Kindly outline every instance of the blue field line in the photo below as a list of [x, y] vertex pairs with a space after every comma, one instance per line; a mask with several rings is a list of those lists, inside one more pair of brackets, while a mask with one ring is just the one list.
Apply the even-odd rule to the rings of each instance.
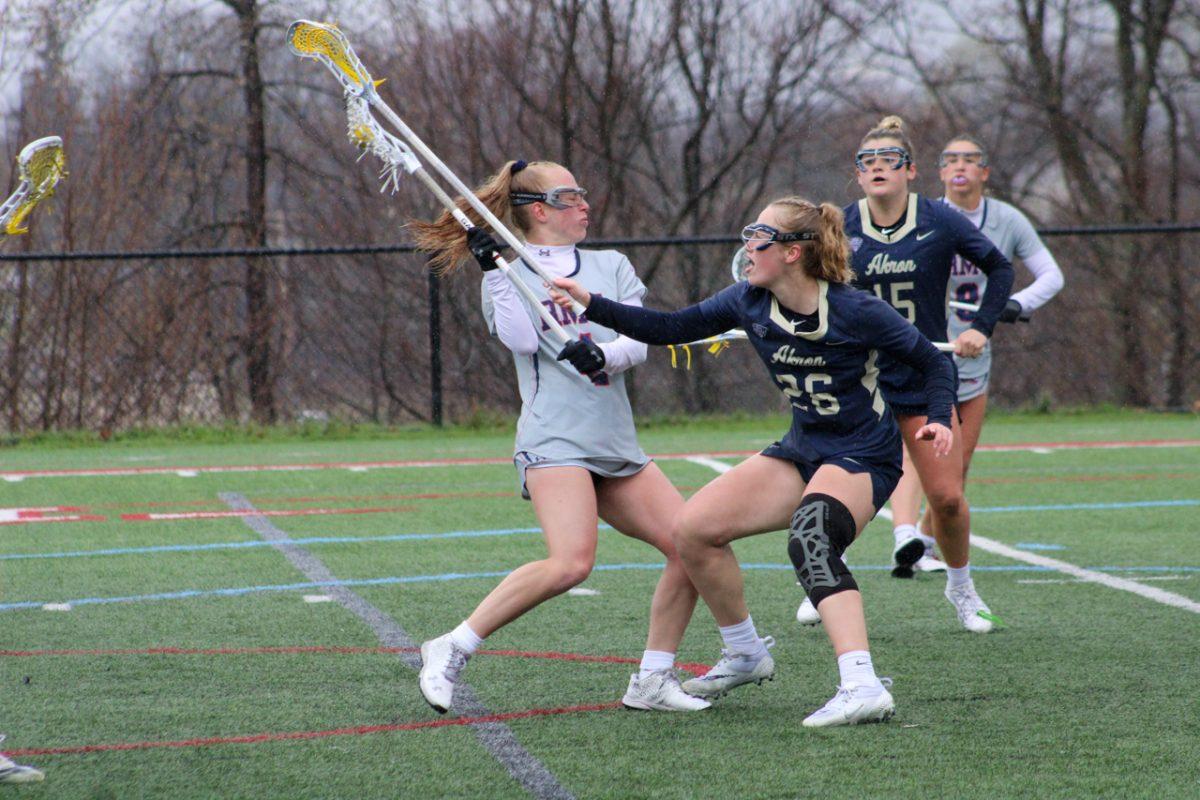
[[[183, 552], [270, 547], [274, 543], [264, 540], [243, 541], [200, 544], [184, 544], [41, 553], [0, 555], [0, 560], [16, 560], [66, 558], [171, 552]], [[502, 536], [542, 532], [538, 527], [469, 531], [458, 531], [439, 533], [422, 533], [351, 537], [324, 536], [289, 539], [289, 543], [301, 545], [308, 544], [332, 544], [445, 539]]]
[[[72, 606], [101, 605], [210, 597], [228, 597], [271, 592], [281, 592], [342, 586], [349, 587], [376, 586], [453, 581], [502, 577], [509, 574], [508, 570], [477, 572], [453, 572], [430, 575], [404, 576], [266, 585], [203, 590], [191, 590], [126, 596], [81, 598], [63, 601], [24, 601], [0, 604], [0, 612], [27, 609], [39, 609], [49, 602], [66, 603]], [[1094, 571], [1107, 572], [1154, 572], [1187, 573], [1200, 572], [1200, 566], [1149, 566], [1131, 567], [1105, 566], [1086, 568]], [[625, 563], [621, 564], [596, 564], [593, 570], [601, 572], [635, 570], [660, 571], [663, 563]], [[972, 571], [993, 572], [1055, 572], [1051, 568], [1031, 565], [983, 566], [972, 565]], [[792, 565], [780, 563], [747, 563], [740, 566], [744, 570], [792, 571]], [[891, 571], [892, 565], [856, 565], [852, 566], [856, 572], [871, 571]]]
[[[271, 544], [261, 540], [200, 544], [186, 544], [24, 554], [0, 554], [0, 561], [108, 556], [168, 552], [188, 552], [265, 547]], [[338, 544], [386, 542], [503, 536], [542, 532], [537, 527], [434, 533], [423, 533], [352, 537], [309, 537], [289, 540], [296, 544]], [[1074, 504], [980, 507], [971, 507], [972, 513], [997, 513], [1031, 511], [1089, 510], [1110, 510], [1134, 508], [1200, 506], [1200, 499], [1181, 499], [1177, 500]], [[600, 530], [612, 529], [602, 524]]]
[[975, 513], [1000, 513], [1029, 511], [1092, 510], [1111, 510], [1137, 508], [1164, 507], [1177, 507], [1200, 506], [1200, 500], [1194, 499], [1183, 499], [1179, 500], [1147, 501], [1106, 503], [1090, 503], [1066, 504], [1009, 506], [989, 507], [971, 507], [970, 512]]

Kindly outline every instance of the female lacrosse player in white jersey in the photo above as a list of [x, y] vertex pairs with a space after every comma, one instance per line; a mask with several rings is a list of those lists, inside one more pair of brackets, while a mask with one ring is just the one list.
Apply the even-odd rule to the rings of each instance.
[[954, 393], [953, 367], [918, 330], [876, 296], [850, 288], [849, 248], [840, 210], [828, 203], [818, 206], [795, 196], [773, 201], [743, 233], [749, 262], [745, 279], [694, 306], [670, 314], [622, 304], [584, 289], [581, 282], [558, 278], [555, 283], [587, 307], [588, 316], [640, 340], [655, 344], [685, 343], [740, 327], [792, 406], [792, 427], [782, 439], [710, 482], [687, 501], [674, 528], [674, 539], [687, 570], [714, 616], [726, 647], [719, 662], [707, 673], [684, 684], [687, 691], [715, 698], [738, 686], [772, 679], [776, 668], [768, 650], [774, 640], [759, 638], [745, 600], [741, 570], [730, 546], [734, 540], [789, 528], [788, 553], [803, 587], [824, 618], [841, 679], [836, 696], [802, 722], [807, 728], [884, 721], [895, 712], [889, 681], [877, 678], [869, 648], [861, 594], [841, 555], [892, 493], [900, 474], [901, 439], [896, 420], [880, 393], [878, 361], [886, 356], [914, 370], [929, 420], [912, 434], [938, 458], [953, 446], [950, 425]]
[[[449, 268], [473, 254], [483, 269], [483, 312], [490, 329], [512, 353], [522, 401], [514, 457], [523, 496], [531, 500], [547, 545], [547, 558], [522, 565], [503, 579], [456, 629], [422, 644], [421, 692], [432, 707], [443, 714], [451, 705], [454, 686], [466, 662], [487, 636], [543, 602], [583, 582], [594, 565], [600, 518], [625, 535], [642, 540], [662, 551], [668, 561], [651, 602], [648, 640], [639, 672], [632, 675], [623, 702], [627, 707], [651, 710], [701, 710], [711, 704], [684, 692], [674, 671], [674, 657], [698, 597], [671, 543], [670, 529], [684, 499], [638, 444], [623, 373], [646, 359], [647, 347], [553, 304], [542, 281], [527, 265], [515, 264], [514, 269], [564, 327], [581, 337], [564, 348], [495, 264], [496, 241], [478, 227], [469, 238], [446, 212], [434, 222], [413, 225], [420, 248], [434, 252], [433, 267]], [[573, 276], [604, 296], [639, 305], [646, 290], [626, 257], [615, 251], [578, 250], [587, 233], [590, 212], [585, 193], [568, 170], [554, 162], [510, 162], [475, 193], [492, 212], [526, 240], [540, 267], [551, 276]]]
[[[1026, 216], [1010, 204], [983, 195], [990, 172], [986, 151], [978, 139], [970, 134], [959, 134], [946, 143], [939, 158], [940, 177], [945, 189], [943, 201], [965, 215], [1010, 261], [1018, 257], [1034, 277], [1033, 283], [1012, 295], [999, 319], [1009, 323], [1025, 319], [1057, 294], [1065, 284], [1062, 271]], [[972, 359], [954, 357], [959, 375], [958, 397], [963, 443], [963, 476], [965, 482], [971, 459], [978, 443], [986, 412], [992, 358], [990, 340], [979, 357]], [[986, 289], [988, 276], [967, 259], [956, 255], [951, 274], [951, 299], [976, 304]], [[911, 509], [919, 508], [922, 494], [919, 479], [906, 473], [895, 494], [909, 493], [900, 503]], [[918, 568], [938, 568], [939, 562], [931, 558], [933, 539], [925, 534], [931, 526], [929, 509], [913, 533], [926, 543], [926, 556], [916, 563]], [[951, 341], [972, 324], [976, 312], [952, 309], [949, 315], [948, 337]]]

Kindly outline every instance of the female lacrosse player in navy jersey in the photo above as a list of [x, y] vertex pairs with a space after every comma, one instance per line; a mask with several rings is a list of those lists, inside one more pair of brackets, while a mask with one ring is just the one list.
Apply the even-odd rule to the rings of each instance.
[[912, 326], [874, 295], [851, 289], [848, 245], [840, 209], [790, 196], [771, 203], [743, 233], [749, 258], [746, 279], [693, 306], [670, 314], [623, 304], [584, 289], [579, 282], [559, 278], [555, 283], [587, 308], [588, 318], [641, 341], [656, 344], [684, 343], [740, 327], [793, 407], [793, 425], [783, 439], [710, 482], [686, 502], [676, 522], [673, 538], [688, 572], [715, 617], [726, 647], [720, 661], [704, 676], [685, 682], [685, 691], [714, 698], [739, 685], [773, 678], [772, 640], [759, 638], [744, 598], [742, 574], [729, 544], [743, 537], [790, 527], [788, 551], [805, 591], [820, 610], [838, 662], [841, 686], [832, 700], [804, 720], [804, 726], [819, 727], [885, 720], [895, 712], [892, 694], [875, 673], [869, 650], [861, 594], [840, 556], [891, 494], [901, 471], [901, 443], [896, 422], [879, 391], [877, 361], [887, 355], [920, 374], [929, 421], [913, 434], [936, 454], [943, 455], [953, 447], [950, 425], [954, 386], [952, 365]]
[[[447, 269], [473, 254], [483, 269], [483, 312], [490, 329], [512, 353], [522, 401], [514, 458], [523, 495], [531, 500], [545, 539], [548, 556], [511, 571], [456, 629], [422, 644], [419, 684], [426, 701], [440, 713], [449, 709], [459, 672], [487, 636], [543, 602], [584, 581], [594, 565], [600, 518], [622, 533], [657, 547], [668, 559], [651, 604], [648, 640], [639, 673], [632, 675], [623, 703], [630, 708], [661, 710], [701, 710], [711, 703], [683, 692], [674, 670], [674, 657], [698, 598], [670, 540], [671, 523], [684, 502], [678, 491], [638, 445], [622, 372], [646, 359], [646, 346], [558, 307], [548, 297], [543, 302], [564, 326], [582, 337], [564, 348], [496, 265], [497, 242], [477, 227], [469, 238], [446, 212], [436, 222], [414, 224], [419, 246], [434, 253], [433, 266]], [[568, 170], [552, 162], [509, 162], [476, 193], [495, 215], [524, 237], [541, 267], [552, 276], [573, 275], [606, 296], [638, 305], [646, 290], [626, 257], [616, 251], [583, 251], [575, 246], [586, 237], [589, 219], [585, 193]], [[536, 293], [546, 297], [547, 287], [528, 266], [516, 265], [513, 270]]]
[[[990, 176], [987, 154], [979, 139], [971, 134], [959, 134], [946, 143], [939, 158], [940, 176], [945, 192], [942, 201], [966, 216], [1010, 260], [1017, 257], [1034, 276], [1032, 283], [1010, 297], [998, 321], [1011, 323], [1023, 319], [1050, 300], [1065, 285], [1062, 271], [1026, 216], [1012, 205], [984, 195], [985, 185]], [[987, 406], [989, 380], [992, 361], [990, 343], [977, 359], [955, 358], [959, 378], [958, 397], [962, 434], [964, 483], [982, 428]], [[956, 254], [951, 273], [951, 298], [974, 304], [987, 288], [988, 276], [967, 259]], [[903, 505], [910, 516], [918, 508], [922, 491], [915, 474], [910, 478], [907, 470], [893, 498], [893, 510]], [[953, 309], [949, 314], [949, 338], [956, 337], [974, 322], [975, 312]], [[918, 535], [925, 543], [928, 554], [933, 540], [922, 532], [931, 528], [931, 515], [927, 508], [922, 525], [907, 533]], [[939, 564], [927, 555], [916, 566]], [[900, 499], [906, 491], [910, 496]]]
[[[980, 307], [971, 324], [954, 339], [954, 354], [971, 359], [980, 356], [1007, 302], [1014, 274], [1010, 262], [966, 217], [944, 204], [909, 193], [909, 182], [916, 176], [912, 146], [899, 117], [886, 117], [863, 138], [855, 157], [857, 179], [865, 197], [846, 208], [846, 232], [850, 239], [856, 286], [871, 291], [891, 305], [930, 340], [941, 340], [947, 332], [946, 305], [951, 269], [957, 257], [966, 258], [988, 276], [987, 287], [979, 301]], [[916, 435], [926, 424], [930, 412], [922, 395], [920, 377], [906, 366], [880, 356], [882, 393], [896, 414], [909, 458], [929, 498], [934, 534], [948, 568], [946, 594], [963, 626], [974, 633], [991, 631], [995, 619], [976, 591], [969, 573], [969, 511], [963, 492], [963, 453], [960, 435], [947, 458], [938, 458]], [[894, 575], [911, 576], [913, 566], [925, 553], [925, 543], [904, 527], [894, 549]], [[916, 523], [916, 509], [896, 509], [897, 496], [892, 497], [896, 526]], [[960, 422], [952, 420], [957, 435]]]

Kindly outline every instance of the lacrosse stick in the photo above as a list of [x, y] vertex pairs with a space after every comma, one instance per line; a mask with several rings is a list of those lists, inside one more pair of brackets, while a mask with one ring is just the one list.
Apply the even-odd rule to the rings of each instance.
[[19, 183], [13, 194], [0, 205], [0, 225], [6, 234], [14, 235], [28, 232], [26, 220], [39, 202], [52, 196], [59, 181], [66, 176], [66, 161], [61, 138], [56, 136], [48, 136], [29, 143], [20, 152], [17, 159]]
[[[405, 144], [381, 126], [371, 113], [369, 105], [363, 98], [348, 91], [345, 95], [349, 137], [361, 150], [360, 159], [369, 152], [385, 163], [380, 175], [383, 180], [382, 192], [390, 189], [393, 193], [398, 189], [400, 169], [416, 177], [427, 187], [465, 230], [470, 231], [476, 227], [435, 180], [431, 177], [417, 158]], [[497, 254], [495, 261], [501, 270], [532, 305], [546, 324], [565, 345], [572, 339], [528, 285], [515, 274], [507, 261]]]
[[[537, 263], [522, 241], [506, 227], [381, 98], [376, 90], [377, 84], [354, 51], [347, 38], [335, 25], [299, 20], [289, 27], [286, 38], [290, 49], [298, 56], [317, 59], [333, 72], [347, 93], [363, 100], [397, 129], [413, 150], [439, 173], [471, 206], [481, 217], [547, 285], [553, 285], [552, 278]], [[434, 192], [454, 217], [469, 230], [468, 220], [440, 187]], [[584, 313], [584, 308], [572, 300], [571, 309], [576, 315]], [[433, 190], [432, 179], [422, 181]]]

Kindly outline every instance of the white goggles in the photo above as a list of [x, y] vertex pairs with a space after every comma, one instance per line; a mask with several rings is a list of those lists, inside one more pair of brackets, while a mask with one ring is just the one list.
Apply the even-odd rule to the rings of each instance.
[[941, 153], [939, 159], [939, 167], [945, 167], [949, 165], [961, 163], [977, 165], [982, 167], [987, 166], [987, 161], [986, 154], [980, 150], [962, 151], [952, 151], [948, 150]]
[[587, 191], [580, 187], [555, 187], [544, 192], [510, 191], [510, 200], [513, 206], [520, 206], [527, 205], [537, 202], [542, 202], [556, 209], [566, 209], [578, 207], [585, 202]]

